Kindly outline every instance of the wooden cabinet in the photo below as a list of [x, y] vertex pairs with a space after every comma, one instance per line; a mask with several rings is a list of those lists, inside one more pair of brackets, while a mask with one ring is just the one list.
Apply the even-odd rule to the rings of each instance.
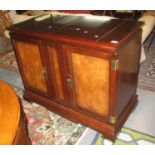
[[26, 88], [31, 90], [45, 95], [46, 96], [50, 95], [49, 94], [48, 88], [47, 73], [47, 68], [46, 68], [44, 59], [42, 55], [43, 55], [43, 51], [42, 47], [41, 42], [40, 40], [28, 39], [24, 38], [20, 39], [16, 38], [18, 39], [14, 39], [13, 42], [15, 46], [15, 50], [18, 51], [16, 55], [18, 58], [19, 62], [19, 66], [21, 70], [23, 79], [25, 84], [25, 86]]
[[[53, 85], [55, 94], [54, 98], [55, 100], [61, 103], [66, 104], [68, 103], [68, 101], [65, 94], [64, 82], [63, 75], [63, 71], [62, 56], [59, 50], [59, 46], [56, 44], [48, 43], [44, 46], [46, 46], [46, 52], [47, 60], [49, 61], [47, 61], [49, 68], [48, 73], [49, 71], [49, 82], [54, 81], [51, 84], [51, 88]], [[52, 81], [51, 79], [52, 77]]]
[[135, 106], [137, 101], [137, 96], [136, 94], [141, 45], [141, 31], [138, 22], [134, 21], [121, 20], [115, 19], [111, 20], [107, 20], [100, 18], [88, 18], [80, 16], [58, 15], [47, 15], [47, 18], [34, 18], [22, 23], [14, 25], [9, 28], [12, 41], [20, 69], [25, 89], [24, 96], [25, 99], [34, 101], [46, 107], [50, 110], [59, 114], [73, 121], [81, 123], [103, 133], [110, 138], [115, 139], [117, 134], [130, 113]]
[[72, 95], [72, 101], [79, 110], [92, 113], [96, 118], [96, 115], [102, 116], [107, 118], [108, 116], [109, 118], [109, 61], [104, 58], [97, 56], [97, 51], [94, 52], [96, 52], [96, 56], [94, 56], [86, 54], [88, 52], [89, 54], [90, 50], [86, 50], [83, 48], [78, 48], [70, 46], [63, 46], [63, 50], [66, 55], [66, 62], [65, 66], [67, 66], [67, 70], [66, 81], [68, 88], [71, 91]]

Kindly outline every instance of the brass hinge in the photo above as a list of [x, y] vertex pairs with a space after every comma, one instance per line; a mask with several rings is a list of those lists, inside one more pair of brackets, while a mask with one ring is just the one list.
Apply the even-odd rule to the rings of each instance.
[[110, 116], [110, 123], [115, 124], [117, 121], [117, 116]]
[[119, 67], [119, 60], [118, 59], [116, 60], [112, 60], [111, 62], [111, 66], [112, 70], [117, 70]]

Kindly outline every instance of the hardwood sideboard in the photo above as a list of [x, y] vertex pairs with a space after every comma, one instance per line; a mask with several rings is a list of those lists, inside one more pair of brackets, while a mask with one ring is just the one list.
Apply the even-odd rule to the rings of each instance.
[[24, 85], [25, 89], [24, 94], [24, 98], [27, 100], [36, 102], [46, 107], [50, 110], [68, 119], [85, 125], [98, 131], [103, 133], [105, 136], [114, 140], [117, 134], [123, 125], [129, 115], [134, 108], [137, 102], [137, 97], [136, 93], [141, 49], [141, 31], [139, 23], [136, 21], [128, 20], [112, 19], [90, 16], [80, 16], [53, 14], [49, 14], [33, 18], [21, 23], [8, 27], [14, 48], [15, 53]]

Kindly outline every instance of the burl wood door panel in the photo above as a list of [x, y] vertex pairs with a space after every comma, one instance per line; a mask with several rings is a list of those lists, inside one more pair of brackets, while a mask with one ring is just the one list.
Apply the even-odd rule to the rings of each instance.
[[92, 113], [94, 113], [100, 116], [108, 117], [109, 115], [109, 61], [104, 59], [86, 55], [81, 54], [72, 52], [70, 55], [72, 70], [74, 85], [74, 91], [76, 103], [79, 107]]
[[38, 44], [34, 42], [19, 41], [15, 41], [15, 46], [17, 49], [17, 54], [19, 58], [19, 62], [20, 66], [23, 76], [25, 84], [25, 86], [32, 90], [41, 92], [42, 93], [47, 94], [48, 92], [46, 80], [46, 78], [45, 74], [46, 70], [43, 65], [43, 62], [41, 58], [40, 48]]

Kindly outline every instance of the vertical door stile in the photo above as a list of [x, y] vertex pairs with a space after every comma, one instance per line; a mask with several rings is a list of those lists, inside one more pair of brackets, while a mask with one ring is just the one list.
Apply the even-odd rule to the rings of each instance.
[[116, 110], [116, 104], [117, 104], [116, 102], [117, 98], [116, 100], [117, 94], [117, 75], [119, 74], [117, 74], [119, 66], [119, 60], [116, 58], [114, 58], [110, 60], [110, 68], [109, 66], [110, 74], [110, 90], [109, 94], [110, 104], [109, 112], [110, 116], [109, 115], [110, 120], [109, 118], [110, 123], [114, 124], [115, 122], [116, 124], [117, 118], [116, 113], [115, 108]]

